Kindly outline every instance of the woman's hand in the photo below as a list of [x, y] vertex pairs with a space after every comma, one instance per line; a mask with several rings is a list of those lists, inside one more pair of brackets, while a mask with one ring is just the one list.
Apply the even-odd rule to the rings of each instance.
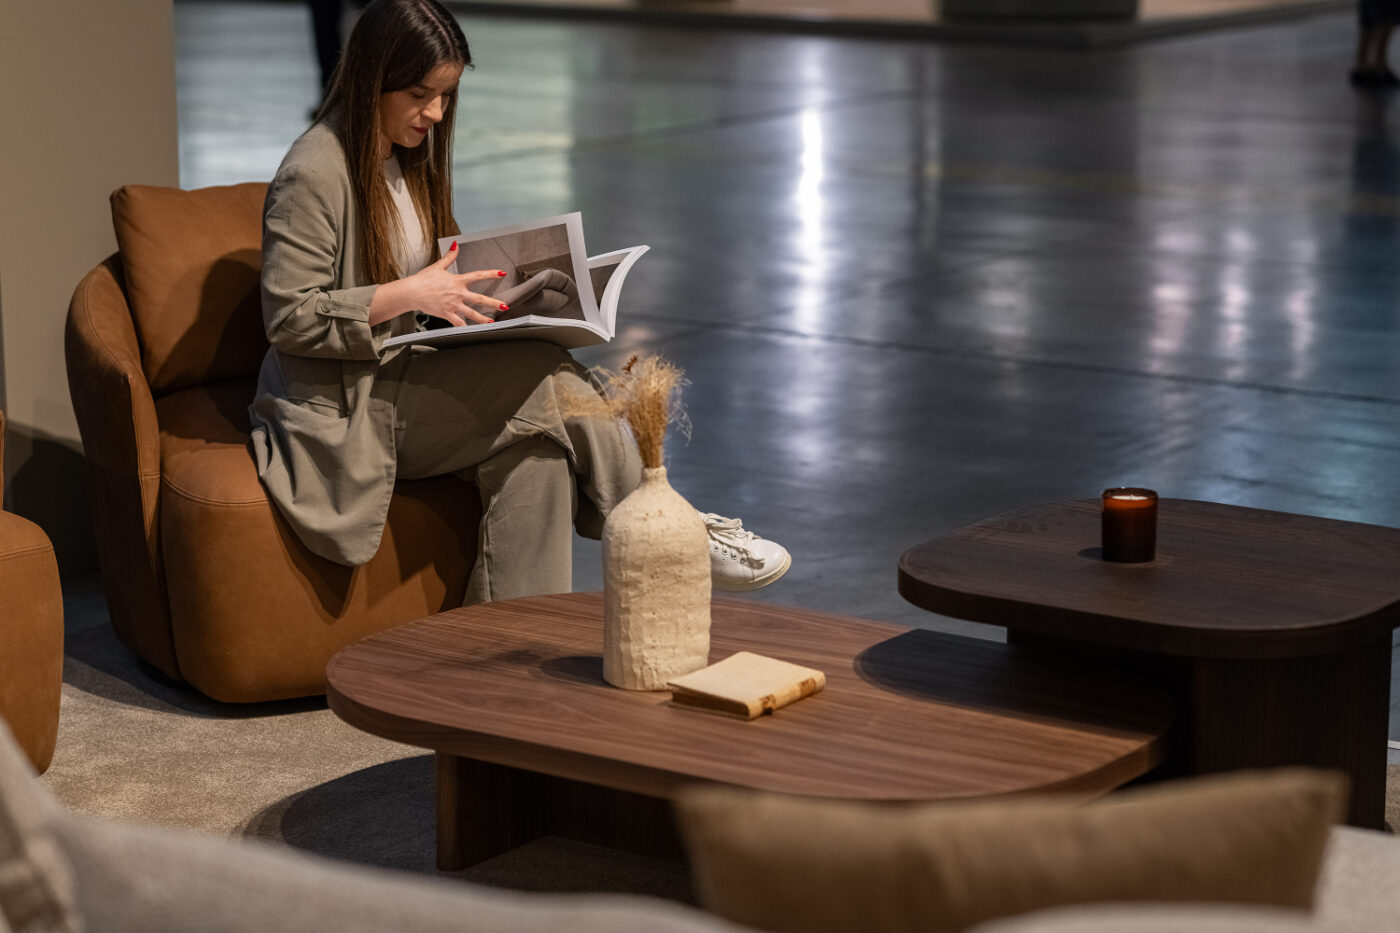
[[[444, 258], [407, 278], [412, 283], [419, 302], [415, 308], [429, 315], [441, 318], [456, 326], [468, 323], [491, 323], [497, 312], [508, 310], [507, 306], [495, 299], [472, 291], [468, 286], [477, 282], [497, 279], [506, 275], [502, 269], [482, 270], [464, 273], [453, 273], [448, 269], [458, 256], [455, 242]], [[471, 306], [479, 305], [486, 313]]]
[[474, 283], [505, 277], [505, 271], [497, 269], [458, 273], [450, 272], [449, 268], [457, 258], [456, 243], [442, 259], [403, 279], [382, 285], [377, 289], [371, 305], [369, 323], [373, 326], [410, 311], [418, 311], [442, 319], [455, 327], [471, 323], [491, 323], [496, 314], [510, 309], [496, 299], [472, 291], [469, 286]]

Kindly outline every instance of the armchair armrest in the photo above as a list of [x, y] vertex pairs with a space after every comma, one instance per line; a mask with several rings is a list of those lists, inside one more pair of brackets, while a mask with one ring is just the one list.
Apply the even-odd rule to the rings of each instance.
[[114, 255], [86, 275], [76, 288], [68, 313], [65, 332], [65, 352], [68, 384], [84, 448], [100, 562], [114, 629], [127, 645], [172, 677], [179, 677], [172, 640], [159, 542], [158, 503], [160, 484], [160, 440], [154, 401], [142, 367], [139, 343], [124, 290], [124, 279], [120, 258]]
[[112, 471], [159, 478], [159, 441], [154, 402], [142, 368], [139, 344], [124, 290], [124, 278], [119, 257], [114, 255], [85, 276], [75, 291], [66, 321], [65, 352], [68, 380], [87, 460]]

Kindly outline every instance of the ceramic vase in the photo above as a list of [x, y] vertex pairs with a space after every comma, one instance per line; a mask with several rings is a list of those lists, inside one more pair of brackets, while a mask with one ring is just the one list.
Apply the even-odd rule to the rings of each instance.
[[618, 504], [605, 521], [602, 538], [604, 597], [603, 676], [611, 685], [634, 690], [664, 690], [669, 680], [708, 665], [711, 583], [708, 539], [704, 524], [696, 510], [668, 484], [665, 467], [644, 469], [641, 485]]

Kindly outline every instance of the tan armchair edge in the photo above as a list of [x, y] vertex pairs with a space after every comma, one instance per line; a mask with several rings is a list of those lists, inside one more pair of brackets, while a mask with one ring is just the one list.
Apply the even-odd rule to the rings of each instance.
[[68, 313], [65, 332], [65, 352], [68, 380], [86, 458], [106, 469], [138, 476], [159, 476], [159, 438], [153, 398], [145, 379], [139, 344], [124, 292], [120, 259], [114, 255], [86, 275], [76, 288]]
[[158, 529], [158, 500], [160, 485], [160, 440], [155, 405], [142, 366], [140, 345], [125, 294], [121, 260], [114, 254], [86, 275], [78, 285], [69, 308], [65, 331], [65, 353], [68, 382], [84, 450], [100, 562], [113, 626], [121, 640], [171, 677], [179, 677], [171, 633]]

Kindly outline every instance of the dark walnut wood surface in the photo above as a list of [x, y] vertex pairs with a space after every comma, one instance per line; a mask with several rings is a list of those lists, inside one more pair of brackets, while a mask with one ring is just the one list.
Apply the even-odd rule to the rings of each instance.
[[1014, 631], [1057, 636], [1121, 648], [1193, 657], [1254, 658], [1301, 656], [1357, 647], [1387, 636], [1400, 620], [1400, 529], [1188, 500], [1165, 499], [1160, 502], [1157, 559], [1143, 564], [1117, 564], [1100, 559], [1100, 502], [1096, 499], [1051, 503], [1014, 511], [927, 541], [905, 552], [899, 563], [899, 590], [911, 603], [941, 614], [1006, 626]]
[[630, 692], [608, 686], [601, 678], [601, 593], [533, 597], [456, 610], [371, 637], [339, 653], [327, 668], [329, 705], [342, 719], [365, 731], [446, 754], [657, 797], [693, 781], [718, 782], [780, 792], [891, 801], [940, 799], [1057, 790], [1099, 795], [1145, 772], [1161, 760], [1172, 711], [1165, 693], [1135, 676], [1095, 662], [1066, 658], [1045, 659], [1034, 650], [867, 621], [737, 600], [713, 601], [712, 661], [743, 649], [821, 669], [829, 677], [825, 691], [771, 715], [747, 721], [670, 706], [668, 693]]

